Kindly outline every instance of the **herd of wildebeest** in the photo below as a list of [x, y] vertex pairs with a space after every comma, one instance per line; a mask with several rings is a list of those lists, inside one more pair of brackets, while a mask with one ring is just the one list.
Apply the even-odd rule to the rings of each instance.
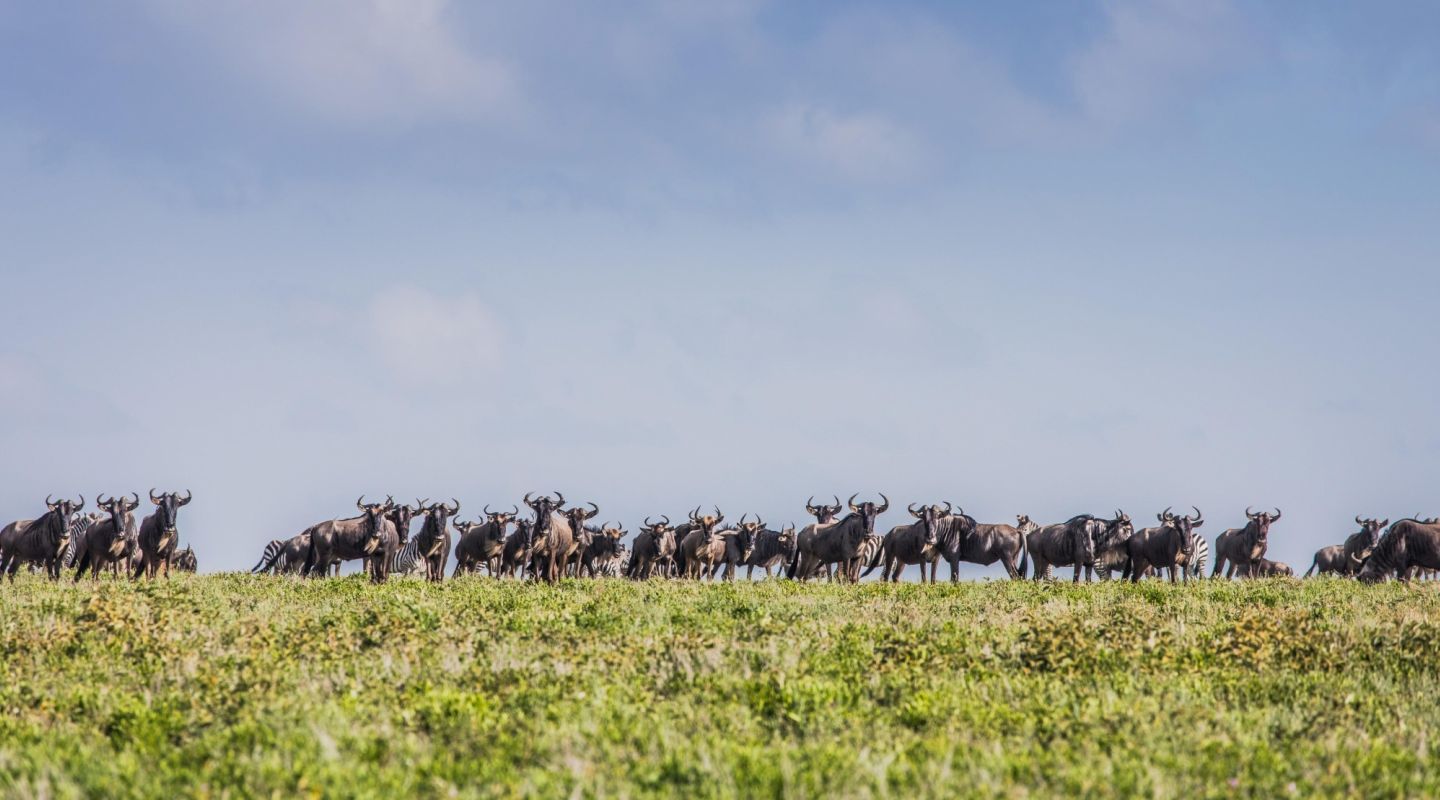
[[[852, 583], [880, 568], [884, 580], [897, 581], [906, 566], [919, 565], [922, 580], [935, 581], [940, 561], [949, 564], [951, 581], [958, 580], [960, 563], [1001, 564], [1010, 578], [1050, 579], [1053, 567], [1073, 567], [1073, 580], [1108, 579], [1113, 571], [1132, 581], [1162, 573], [1172, 582], [1203, 576], [1211, 552], [1209, 542], [1196, 531], [1205, 523], [1200, 510], [1178, 516], [1168, 509], [1156, 515], [1157, 526], [1137, 529], [1122, 510], [1109, 517], [1081, 514], [1056, 524], [1040, 525], [1020, 514], [1014, 525], [981, 523], [951, 503], [908, 505], [911, 521], [877, 534], [875, 521], [890, 509], [889, 498], [816, 504], [812, 496], [804, 509], [815, 521], [797, 530], [793, 523], [777, 530], [747, 513], [730, 525], [718, 507], [708, 514], [697, 507], [676, 525], [666, 516], [645, 520], [627, 545], [628, 531], [618, 524], [592, 524], [600, 509], [594, 502], [571, 505], [560, 492], [523, 497], [529, 512], [484, 509], [479, 520], [459, 521], [460, 502], [356, 502], [359, 515], [320, 521], [288, 539], [271, 540], [252, 572], [321, 576], [339, 572], [342, 562], [360, 560], [375, 583], [394, 574], [418, 575], [440, 582], [453, 551], [455, 564], [451, 577], [477, 573], [554, 582], [564, 577], [676, 577], [732, 580], [741, 566], [749, 579], [758, 566], [769, 578], [777, 569], [791, 579], [825, 578]], [[73, 568], [75, 580], [107, 570], [137, 578], [198, 568], [193, 549], [180, 546], [179, 511], [194, 499], [191, 493], [155, 493], [148, 493], [153, 510], [136, 525], [139, 495], [96, 498], [97, 512], [84, 513], [85, 499], [46, 499], [46, 512], [35, 519], [14, 522], [0, 529], [0, 570], [12, 577], [23, 563], [58, 580], [63, 568]], [[1365, 582], [1434, 576], [1440, 568], [1440, 520], [1411, 518], [1394, 521], [1355, 517], [1359, 529], [1340, 544], [1320, 549], [1307, 572], [1356, 577]], [[1271, 526], [1281, 519], [1281, 511], [1245, 511], [1246, 524], [1223, 531], [1215, 540], [1212, 577], [1293, 577], [1290, 566], [1266, 558]]]

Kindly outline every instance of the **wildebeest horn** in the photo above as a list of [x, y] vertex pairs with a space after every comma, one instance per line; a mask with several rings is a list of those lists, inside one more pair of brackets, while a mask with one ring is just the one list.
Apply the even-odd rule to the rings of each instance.
[[952, 504], [948, 501], [943, 501], [946, 507], [945, 514], [948, 516], [953, 514], [953, 508]]
[[533, 509], [535, 505], [531, 500], [531, 492], [527, 492], [524, 496], [523, 500], [527, 505]]
[[518, 506], [512, 505], [512, 511], [510, 515], [513, 517], [518, 515]]
[[650, 517], [647, 515], [644, 519], [643, 526], [646, 528], [653, 528], [655, 524], [650, 521]]
[[738, 524], [741, 526], [744, 526], [746, 518], [748, 517], [748, 512], [744, 512], [746, 513], [742, 513], [742, 516]]
[[565, 505], [565, 500], [562, 493], [557, 490], [555, 493], [556, 497], [555, 506], [557, 509]]
[[133, 499], [130, 504], [131, 509], [138, 508], [139, 502], [138, 493], [132, 492]]
[[763, 520], [757, 516], [757, 520], [754, 524], [757, 529], [763, 530], [766, 526]]
[[662, 515], [662, 521], [664, 526], [669, 527], [670, 525], [670, 520], [668, 519], [668, 515]]
[[1171, 512], [1171, 507], [1168, 507], [1157, 516], [1160, 522], [1167, 522], [1174, 518]]
[[855, 498], [859, 495], [856, 493], [851, 496], [847, 502], [849, 507], [852, 511], [856, 511], [857, 509], [854, 503]]
[[82, 494], [78, 494], [79, 500], [78, 504], [74, 506], [74, 510], [78, 511], [84, 508], [85, 504], [85, 500]]
[[421, 500], [417, 498], [416, 503], [417, 507], [417, 511], [424, 511], [429, 500], [428, 498]]
[[52, 494], [47, 494], [47, 497], [45, 501], [47, 508], [53, 507], [54, 504], [52, 500], [53, 496], [53, 492]]
[[360, 510], [365, 511], [365, 506], [363, 500], [364, 496], [363, 494], [356, 500], [356, 507]]
[[1355, 522], [1360, 525], [1364, 526], [1364, 522], [1358, 514], [1355, 518]]
[[693, 522], [698, 522], [698, 517], [700, 509], [700, 506], [697, 506], [693, 511], [689, 513], [689, 519]]
[[160, 501], [156, 498], [155, 494], [155, 490], [152, 486], [152, 488], [149, 492], [149, 498], [152, 503], [158, 504]]
[[1256, 515], [1251, 511], [1251, 507], [1247, 506], [1245, 513], [1248, 519], [1254, 519]]
[[592, 501], [587, 503], [593, 510], [584, 516], [585, 519], [590, 519], [597, 515], [599, 510], [597, 505]]
[[1389, 523], [1389, 519], [1387, 518], [1380, 522], [1377, 527], [1379, 528], [1383, 528], [1387, 527]]
[[97, 504], [103, 506], [113, 501], [113, 499], [108, 501], [102, 493], [97, 493]]
[[716, 524], [718, 524], [724, 520], [724, 515], [722, 511], [715, 505], [714, 509], [716, 513]]
[[1275, 512], [1271, 519], [1272, 522], [1277, 521], [1281, 518], [1282, 514], [1281, 510], [1276, 507]]
[[486, 516], [491, 516], [492, 512], [490, 511], [487, 503], [483, 506], [482, 511]]
[[840, 509], [842, 506], [837, 494], [832, 497], [834, 501], [833, 506], [836, 510]]
[[920, 518], [921, 514], [917, 513], [914, 509], [914, 503], [912, 503], [907, 506], [907, 511], [917, 518]]
[[1198, 526], [1203, 520], [1203, 514], [1198, 508], [1192, 505], [1192, 509], [1195, 513], [1194, 518], [1192, 522], [1192, 526]]
[[890, 502], [883, 492], [878, 493], [882, 499], [883, 504], [875, 510], [876, 515], [888, 511], [890, 506]]
[[179, 505], [187, 505], [193, 498], [193, 492], [187, 488], [186, 498], [182, 501], [179, 502]]
[[449, 513], [452, 515], [458, 515], [461, 508], [461, 505], [459, 501], [453, 497], [452, 498], [453, 508], [449, 509]]
[[817, 510], [813, 504], [814, 497], [812, 496], [808, 499], [805, 507], [808, 513], [814, 514]]

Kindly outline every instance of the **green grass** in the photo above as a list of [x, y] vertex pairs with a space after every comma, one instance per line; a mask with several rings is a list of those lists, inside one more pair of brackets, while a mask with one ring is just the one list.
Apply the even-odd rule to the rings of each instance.
[[477, 578], [433, 586], [405, 580], [375, 588], [358, 578], [306, 582], [234, 576], [189, 577], [151, 584], [56, 585], [23, 575], [0, 593], [0, 793], [17, 797], [296, 796], [833, 796], [1440, 796], [1440, 596], [1434, 587], [1366, 586], [1336, 581], [1071, 586], [997, 583], [927, 586], [571, 582], [555, 588]]

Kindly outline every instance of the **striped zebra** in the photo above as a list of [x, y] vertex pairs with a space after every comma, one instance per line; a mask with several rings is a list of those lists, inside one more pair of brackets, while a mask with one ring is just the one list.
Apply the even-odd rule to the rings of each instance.
[[403, 576], [422, 577], [426, 575], [426, 561], [419, 552], [418, 537], [411, 537], [403, 548], [395, 556], [391, 566], [390, 574], [394, 576]]
[[1202, 578], [1210, 558], [1210, 547], [1206, 538], [1196, 532], [1192, 531], [1191, 536], [1194, 549], [1192, 562], [1185, 566], [1190, 578]]
[[250, 572], [256, 574], [271, 572], [278, 574], [285, 572], [286, 561], [285, 550], [286, 541], [277, 539], [268, 543], [264, 549], [260, 560]]
[[63, 566], [67, 569], [73, 569], [78, 556], [79, 545], [89, 528], [105, 515], [98, 512], [90, 512], [73, 514], [70, 523], [70, 538], [62, 557]]

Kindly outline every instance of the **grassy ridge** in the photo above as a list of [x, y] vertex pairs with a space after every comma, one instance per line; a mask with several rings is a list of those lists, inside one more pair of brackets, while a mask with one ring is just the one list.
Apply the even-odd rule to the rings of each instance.
[[1432, 589], [1333, 581], [1071, 586], [1002, 583], [923, 586], [577, 582], [551, 587], [477, 579], [430, 586], [405, 580], [374, 588], [358, 578], [308, 582], [235, 576], [189, 577], [153, 584], [55, 585], [25, 575], [0, 592], [0, 792], [10, 796], [294, 796], [572, 796], [776, 796], [1055, 795], [1265, 796], [1333, 794], [1440, 796], [1440, 703], [1440, 596]]

